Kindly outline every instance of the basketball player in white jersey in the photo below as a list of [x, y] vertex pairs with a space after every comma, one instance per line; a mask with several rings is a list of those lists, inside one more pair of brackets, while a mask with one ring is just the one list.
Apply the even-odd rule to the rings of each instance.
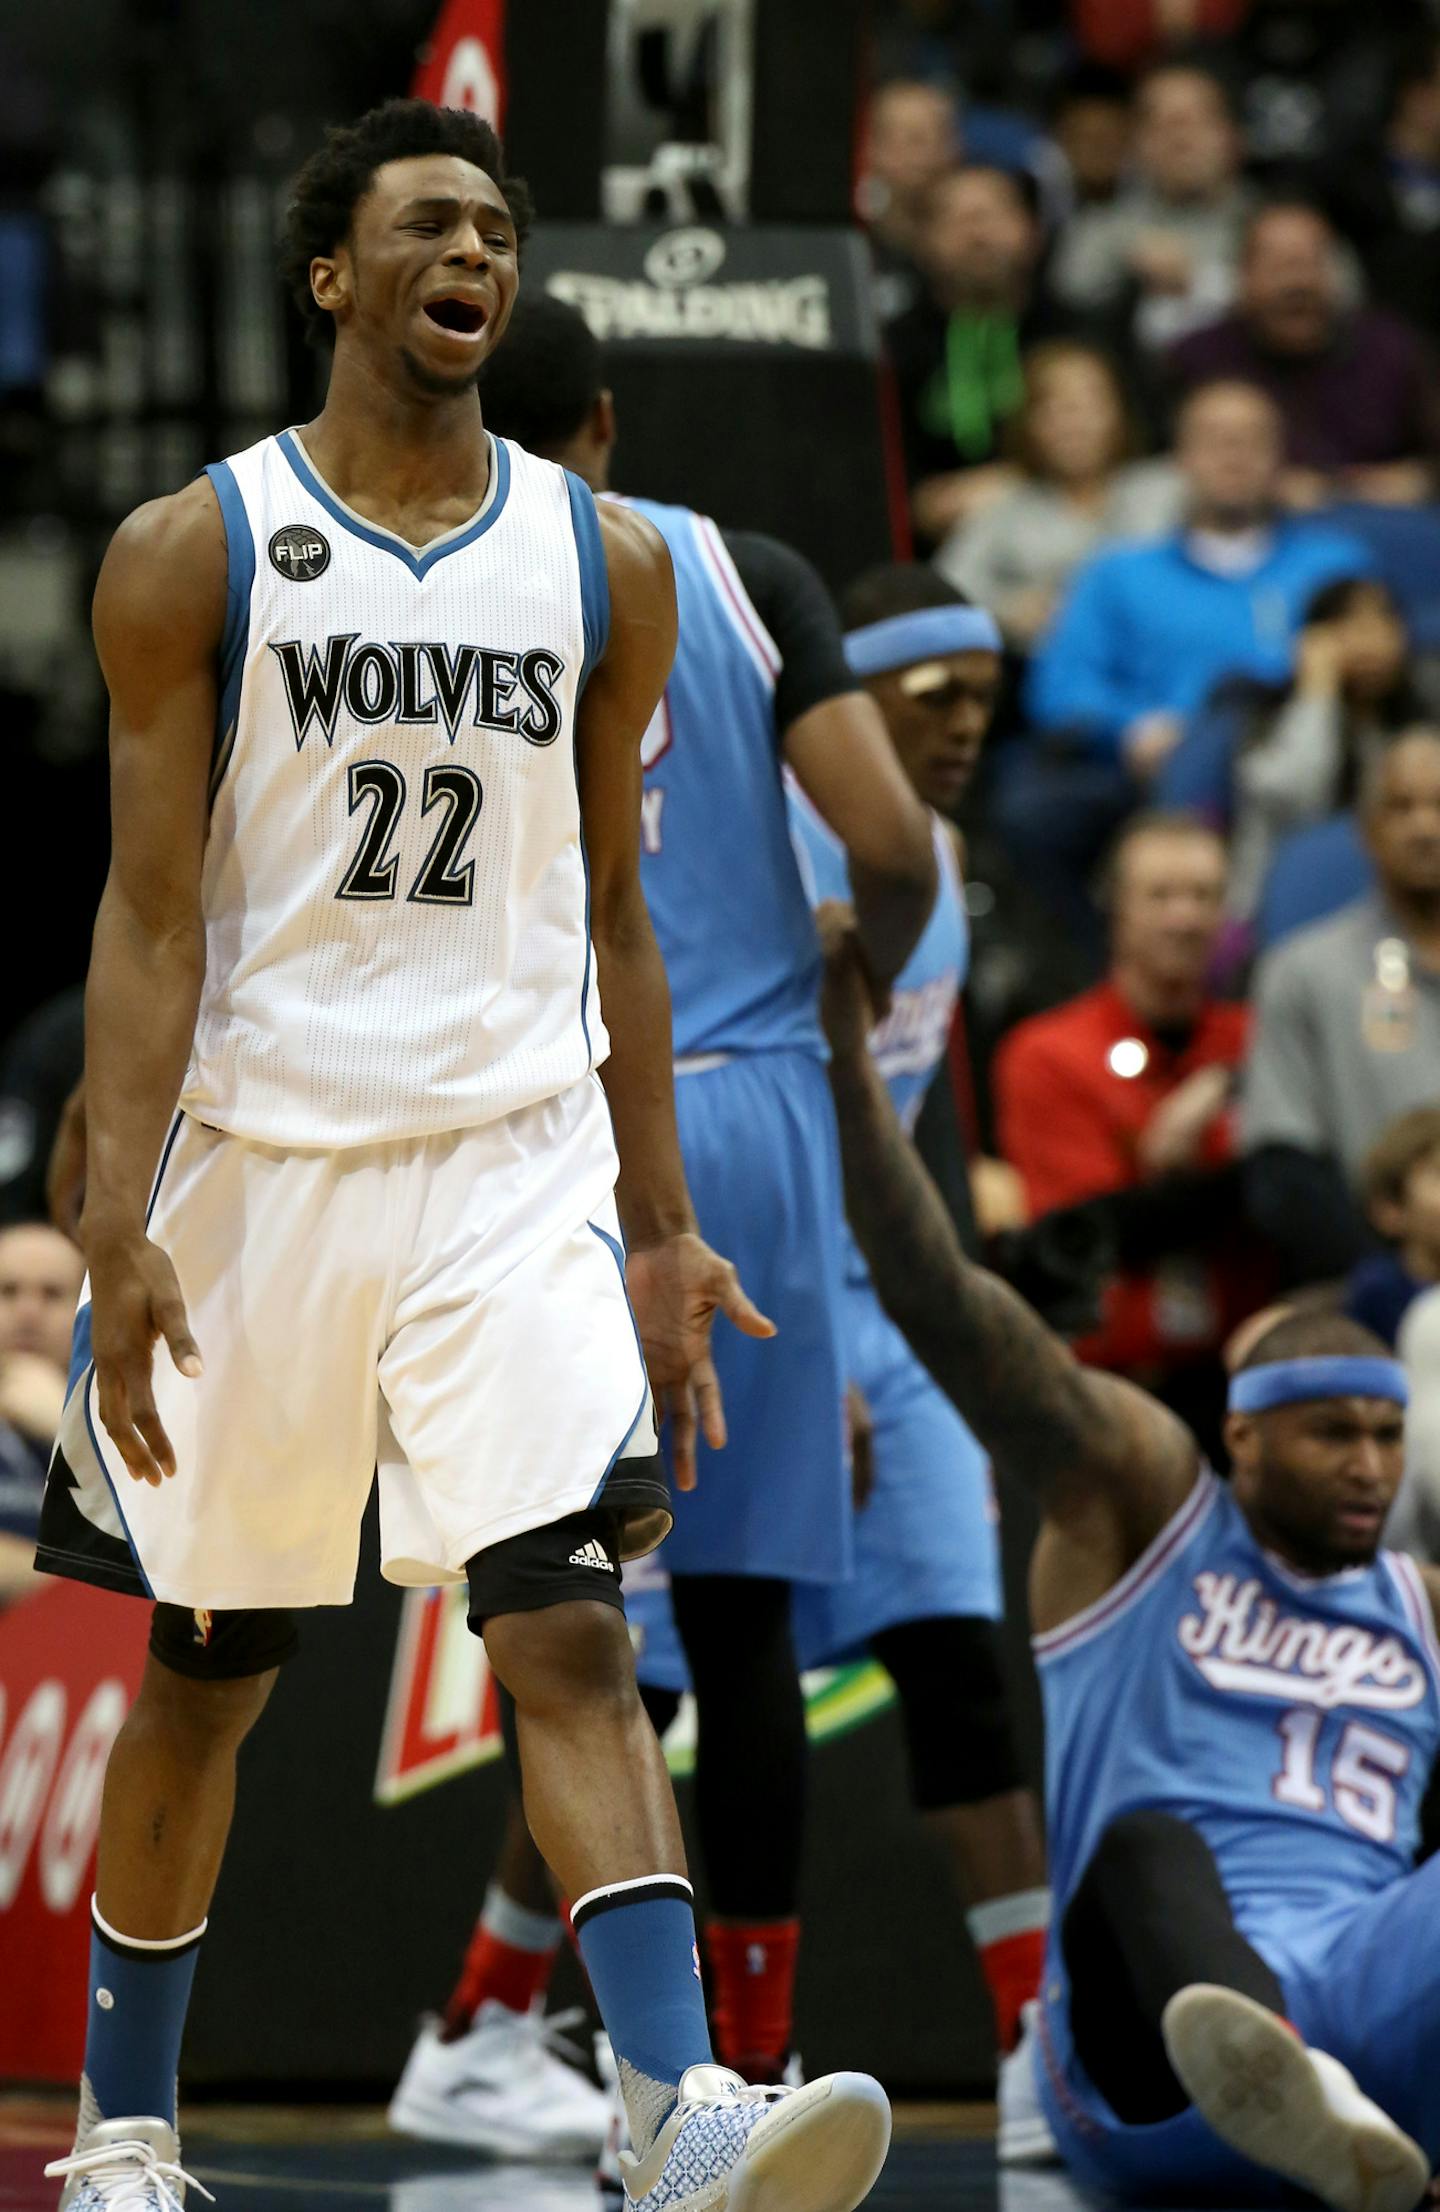
[[188, 1990], [232, 1811], [235, 1754], [294, 1642], [293, 1610], [350, 1598], [362, 1511], [379, 1462], [383, 1568], [397, 1582], [468, 1581], [471, 1620], [516, 1708], [528, 1823], [574, 1906], [581, 1950], [620, 2066], [634, 2143], [626, 2194], [644, 2212], [852, 2212], [879, 2172], [890, 2130], [884, 2093], [864, 2076], [835, 2076], [802, 2092], [752, 2091], [711, 2063], [681, 1840], [665, 1768], [636, 1693], [618, 1571], [669, 1526], [649, 1381], [683, 1401], [694, 1391], [709, 1435], [722, 1433], [707, 1336], [717, 1309], [755, 1335], [769, 1327], [695, 1231], [674, 1132], [668, 992], [638, 884], [640, 741], [668, 675], [676, 627], [669, 559], [651, 527], [484, 430], [474, 379], [512, 310], [528, 201], [478, 117], [397, 101], [330, 137], [301, 175], [288, 219], [287, 270], [311, 323], [334, 334], [334, 371], [320, 416], [229, 461], [121, 526], [98, 581], [94, 627], [110, 697], [114, 844], [87, 989], [87, 1287], [41, 1538], [40, 1565], [155, 1600], [151, 1664], [110, 1762], [102, 1822], [79, 2135], [56, 2171], [80, 2211], [170, 2212], [183, 2188], [173, 2094]]

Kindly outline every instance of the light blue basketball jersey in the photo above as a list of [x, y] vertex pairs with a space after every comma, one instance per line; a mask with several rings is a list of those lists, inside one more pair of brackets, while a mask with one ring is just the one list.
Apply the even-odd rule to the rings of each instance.
[[[937, 815], [931, 819], [940, 881], [927, 926], [892, 987], [890, 1011], [871, 1037], [871, 1048], [905, 1130], [913, 1132], [927, 1093], [946, 1052], [958, 997], [967, 977], [970, 953], [970, 931], [955, 847], [945, 823]], [[845, 848], [806, 797], [795, 778], [787, 775], [791, 830], [807, 892], [815, 906], [829, 899], [849, 900], [851, 893]], [[847, 1228], [847, 1281], [868, 1282], [868, 1270]]]
[[641, 871], [643, 888], [669, 978], [676, 1059], [798, 1049], [825, 1058], [818, 1016], [819, 953], [814, 924], [790, 840], [774, 702], [780, 657], [713, 522], [686, 509], [637, 500], [628, 502], [663, 534], [673, 560], [679, 615], [679, 645], [670, 681], [645, 741]]
[[1421, 1804], [1440, 1743], [1440, 1657], [1428, 1595], [1410, 1559], [1384, 1552], [1373, 1566], [1313, 1580], [1286, 1567], [1259, 1546], [1228, 1486], [1207, 1472], [1168, 1527], [1114, 1591], [1061, 1628], [1035, 1640], [1046, 1715], [1048, 1817], [1057, 1924], [1105, 1829], [1122, 1813], [1145, 1809], [1167, 1812], [1192, 1824], [1211, 1848], [1240, 1929], [1279, 1972], [1287, 1955], [1310, 1944], [1322, 1924], [1411, 1871], [1419, 1844]]

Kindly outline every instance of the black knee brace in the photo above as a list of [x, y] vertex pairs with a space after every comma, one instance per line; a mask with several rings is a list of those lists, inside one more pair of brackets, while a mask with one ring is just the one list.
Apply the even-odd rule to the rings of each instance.
[[235, 1680], [266, 1673], [288, 1661], [299, 1647], [299, 1634], [293, 1613], [287, 1609], [189, 1610], [176, 1604], [158, 1603], [154, 1606], [149, 1644], [150, 1655], [171, 1671], [191, 1679], [218, 1681]]
[[915, 1804], [924, 1812], [980, 1803], [1023, 1787], [1025, 1779], [1013, 1730], [996, 1623], [977, 1617], [943, 1617], [904, 1623], [885, 1630], [872, 1639], [872, 1651], [893, 1679], [900, 1702]]

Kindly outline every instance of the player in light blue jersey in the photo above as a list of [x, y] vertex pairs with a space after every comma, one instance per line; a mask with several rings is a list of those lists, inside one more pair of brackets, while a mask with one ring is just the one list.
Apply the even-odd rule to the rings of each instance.
[[[676, 667], [643, 746], [642, 883], [671, 988], [678, 1121], [688, 1183], [707, 1236], [730, 1244], [753, 1297], [779, 1328], [765, 1361], [744, 1358], [738, 1339], [713, 1344], [731, 1441], [722, 1463], [700, 1439], [697, 1488], [680, 1487], [667, 1554], [676, 1618], [701, 1714], [696, 1806], [714, 1916], [706, 1932], [714, 2024], [720, 2053], [750, 2080], [775, 2080], [789, 2055], [806, 1767], [805, 1716], [789, 1616], [792, 1586], [842, 1578], [851, 1568], [851, 1512], [845, 1435], [839, 1165], [817, 1008], [819, 944], [790, 836], [782, 769], [789, 768], [846, 848], [867, 956], [886, 982], [898, 973], [927, 923], [938, 881], [929, 820], [898, 765], [877, 711], [847, 667], [830, 598], [809, 564], [769, 538], [726, 530], [685, 508], [631, 502], [667, 543], [675, 575], [680, 643]], [[558, 299], [522, 305], [483, 383], [487, 420], [604, 493], [616, 424], [598, 347], [581, 317]]]
[[1440, 1573], [1379, 1548], [1402, 1468], [1405, 1374], [1368, 1332], [1334, 1314], [1292, 1314], [1265, 1328], [1233, 1380], [1227, 1429], [1234, 1479], [1218, 1482], [1177, 1419], [1134, 1385], [1082, 1366], [1009, 1289], [965, 1258], [940, 1199], [907, 1143], [867, 1049], [870, 997], [840, 928], [824, 997], [850, 1219], [886, 1309], [998, 1462], [1038, 1487], [1045, 1511], [1030, 1583], [1049, 1734], [1047, 1790], [1057, 1922], [1047, 1962], [1038, 2067], [1042, 2105], [1076, 2176], [1142, 2202], [1271, 2203], [1297, 2182], [1343, 2212], [1413, 2212], [1440, 2151], [1440, 1860], [1416, 1870], [1420, 1803], [1440, 1745]]
[[[795, 1592], [796, 1639], [803, 1666], [828, 1664], [869, 1648], [897, 1684], [915, 1803], [948, 1855], [993, 2001], [1001, 2066], [1001, 2154], [1007, 2164], [1051, 2150], [1048, 2132], [1020, 2088], [1027, 2062], [1007, 2063], [1020, 2038], [1025, 2006], [1037, 1995], [1050, 1909], [1038, 1810], [1025, 1782], [1011, 1719], [997, 1626], [1003, 1607], [996, 1504], [987, 1455], [881, 1309], [858, 1247], [846, 1232], [846, 1333], [849, 1379], [864, 1399], [871, 1425], [871, 1486], [856, 1515], [856, 1571], [847, 1582]], [[897, 564], [861, 576], [843, 598], [847, 660], [875, 699], [907, 777], [932, 813], [942, 888], [924, 935], [895, 981], [870, 1047], [905, 1129], [911, 1133], [944, 1060], [970, 951], [958, 835], [943, 814], [961, 799], [974, 773], [1000, 687], [1002, 642], [995, 622], [922, 564]], [[846, 856], [799, 790], [792, 795], [792, 820], [814, 901], [848, 897]]]

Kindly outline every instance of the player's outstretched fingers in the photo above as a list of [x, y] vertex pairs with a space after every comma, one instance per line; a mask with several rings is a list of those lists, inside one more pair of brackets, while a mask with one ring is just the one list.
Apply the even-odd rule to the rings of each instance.
[[667, 1395], [667, 1408], [670, 1426], [671, 1461], [676, 1489], [689, 1493], [698, 1487], [698, 1478], [695, 1453], [697, 1425], [694, 1391], [686, 1384], [671, 1388]]
[[172, 1265], [166, 1256], [157, 1254], [159, 1279], [152, 1297], [152, 1311], [156, 1327], [166, 1343], [176, 1369], [187, 1378], [196, 1379], [203, 1373], [203, 1363], [198, 1345], [191, 1332], [184, 1300]]
[[764, 1315], [747, 1294], [733, 1265], [728, 1265], [726, 1279], [718, 1300], [719, 1309], [736, 1328], [749, 1337], [763, 1339], [774, 1337], [778, 1333], [774, 1322]]
[[[713, 1363], [708, 1357], [696, 1363], [691, 1373], [691, 1383], [698, 1412], [700, 1427], [707, 1443], [714, 1450], [724, 1450], [728, 1439], [721, 1386]], [[754, 1334], [774, 1334], [773, 1324], [766, 1323], [764, 1330], [747, 1332]]]
[[132, 1414], [129, 1391], [123, 1376], [118, 1370], [97, 1364], [97, 1400], [102, 1424], [114, 1443], [131, 1477], [158, 1487], [163, 1479], [162, 1471], [142, 1437], [137, 1432]]

